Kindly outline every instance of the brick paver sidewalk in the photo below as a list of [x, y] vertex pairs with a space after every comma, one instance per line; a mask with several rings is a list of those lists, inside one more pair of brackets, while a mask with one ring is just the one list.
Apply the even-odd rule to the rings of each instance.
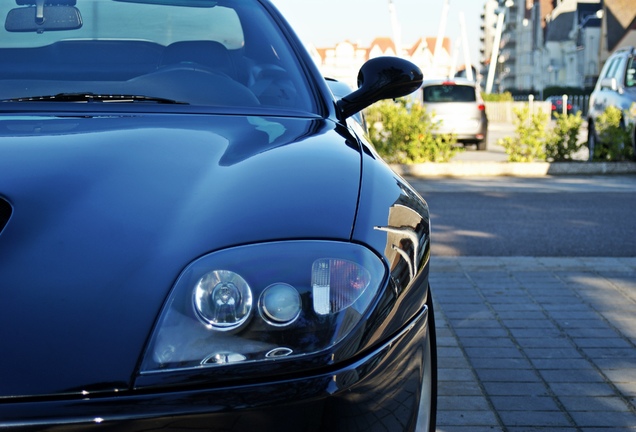
[[590, 432], [636, 431], [636, 258], [432, 257], [431, 283], [436, 303], [439, 367], [438, 431], [451, 432], [511, 431]]

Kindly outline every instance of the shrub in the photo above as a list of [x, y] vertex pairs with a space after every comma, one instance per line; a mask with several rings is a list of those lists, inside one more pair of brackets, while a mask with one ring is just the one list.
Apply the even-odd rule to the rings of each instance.
[[455, 146], [455, 137], [448, 134], [436, 134], [438, 127], [424, 107], [416, 101], [409, 104], [405, 98], [394, 101], [387, 100], [379, 102], [366, 109], [366, 116], [369, 127], [369, 137], [378, 152], [387, 162], [404, 164], [428, 162], [447, 162], [457, 153], [463, 149]]
[[500, 145], [504, 147], [510, 162], [528, 162], [549, 160], [554, 161], [573, 161], [573, 155], [580, 150], [583, 144], [578, 142], [578, 134], [583, 121], [579, 111], [576, 115], [555, 114], [556, 124], [554, 128], [549, 129], [549, 115], [541, 110], [535, 113], [531, 114], [528, 106], [520, 109], [515, 109], [515, 137], [507, 137], [499, 141]]
[[631, 136], [633, 125], [627, 128], [621, 126], [622, 113], [620, 109], [610, 105], [598, 118], [595, 125], [599, 140], [594, 149], [593, 160], [600, 161], [617, 161], [628, 160], [633, 157], [633, 149], [631, 143]]
[[530, 162], [546, 159], [545, 147], [547, 138], [546, 129], [548, 122], [548, 115], [541, 110], [535, 113], [531, 114], [528, 107], [514, 109], [515, 117], [514, 121], [516, 136], [515, 138], [507, 137], [498, 141], [499, 145], [503, 146], [508, 156], [509, 162]]
[[489, 102], [504, 102], [513, 101], [513, 96], [510, 92], [498, 93], [488, 93], [482, 92], [482, 97], [484, 101]]
[[580, 111], [574, 115], [570, 115], [555, 113], [556, 125], [550, 132], [546, 140], [545, 149], [545, 153], [548, 160], [555, 161], [571, 161], [574, 154], [583, 147], [584, 143], [579, 143], [578, 138], [579, 131], [583, 121]]

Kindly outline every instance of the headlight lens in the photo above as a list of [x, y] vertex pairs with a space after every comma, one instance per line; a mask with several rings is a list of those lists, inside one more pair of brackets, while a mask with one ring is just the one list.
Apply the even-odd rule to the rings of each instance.
[[270, 361], [321, 352], [343, 340], [360, 321], [385, 279], [385, 267], [381, 259], [363, 246], [353, 244], [322, 241], [294, 241], [244, 246], [221, 251], [202, 257], [188, 266], [178, 280], [165, 305], [149, 343], [141, 368], [142, 373], [263, 361]]
[[251, 289], [243, 278], [234, 272], [223, 270], [215, 270], [204, 275], [195, 286], [194, 293], [194, 302], [197, 315], [207, 324], [216, 330], [225, 331], [237, 329], [249, 319], [252, 306], [252, 296]]
[[282, 283], [276, 283], [266, 288], [261, 295], [261, 300], [259, 305], [259, 309], [264, 319], [269, 323], [275, 326], [283, 326], [291, 324], [300, 314], [302, 310], [302, 301], [300, 295], [296, 289], [290, 285]]

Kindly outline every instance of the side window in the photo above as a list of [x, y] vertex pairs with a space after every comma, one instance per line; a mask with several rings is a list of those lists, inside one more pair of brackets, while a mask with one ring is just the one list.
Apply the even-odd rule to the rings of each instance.
[[621, 83], [624, 81], [622, 81], [624, 77], [623, 72], [625, 68], [626, 57], [620, 57], [616, 59], [617, 66], [613, 71], [613, 73], [609, 76], [615, 78], [617, 83]]
[[627, 70], [626, 68], [625, 86], [628, 87], [632, 87], [636, 86], [636, 63], [634, 57], [630, 57], [628, 61]]
[[603, 78], [609, 78], [613, 77], [617, 68], [619, 62], [619, 58], [613, 58], [610, 63], [602, 77]]

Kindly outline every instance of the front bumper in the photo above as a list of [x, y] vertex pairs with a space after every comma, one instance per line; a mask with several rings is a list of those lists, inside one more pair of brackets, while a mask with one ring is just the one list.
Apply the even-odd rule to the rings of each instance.
[[428, 312], [425, 307], [420, 313], [389, 341], [379, 348], [356, 359], [347, 365], [325, 373], [291, 379], [247, 384], [231, 387], [181, 390], [166, 392], [128, 392], [116, 395], [63, 399], [44, 398], [33, 401], [20, 401], [0, 400], [0, 429], [15, 431], [174, 431], [192, 430], [203, 431], [291, 431], [414, 431], [417, 419], [427, 340]]

